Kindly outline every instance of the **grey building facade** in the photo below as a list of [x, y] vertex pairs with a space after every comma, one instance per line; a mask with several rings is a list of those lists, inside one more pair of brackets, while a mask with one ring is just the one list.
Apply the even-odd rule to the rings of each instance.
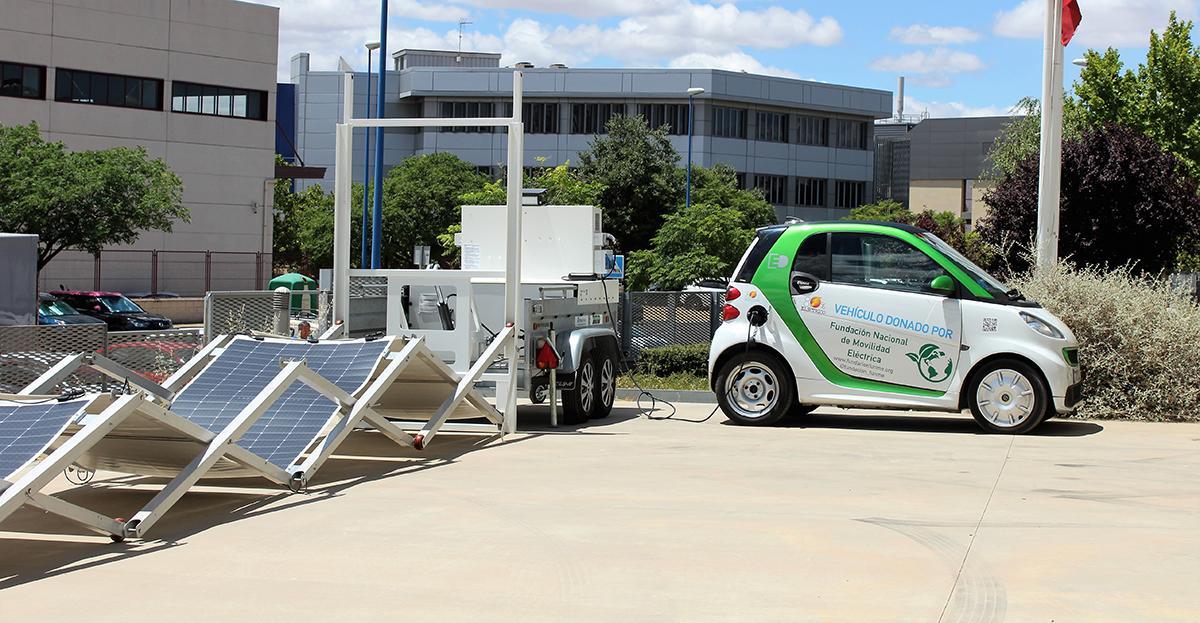
[[[873, 197], [873, 121], [891, 115], [892, 92], [717, 70], [654, 69], [580, 69], [553, 66], [524, 68], [525, 167], [551, 166], [579, 161], [577, 156], [603, 128], [609, 116], [641, 114], [652, 127], [666, 126], [683, 165], [687, 150], [688, 88], [699, 87], [706, 91], [695, 98], [694, 164], [699, 166], [728, 165], [736, 171], [745, 187], [760, 187], [781, 218], [823, 219], [840, 216]], [[471, 117], [509, 114], [513, 67], [498, 67], [499, 55], [421, 50], [397, 51], [387, 82], [385, 117]], [[296, 149], [306, 165], [328, 168], [322, 184], [332, 188], [334, 157], [334, 128], [341, 115], [341, 73], [310, 70], [308, 54], [300, 53], [291, 58], [291, 80], [296, 86]], [[384, 158], [387, 168], [414, 154], [449, 152], [493, 173], [506, 164], [506, 137], [487, 128], [430, 128], [387, 131]], [[359, 73], [355, 82], [355, 116], [367, 116], [366, 79]], [[363, 180], [365, 132], [355, 135], [354, 180]]]
[[876, 125], [876, 199], [893, 199], [916, 211], [930, 210], [955, 213], [970, 222], [978, 221], [987, 211], [982, 199], [987, 189], [986, 177], [991, 165], [988, 156], [995, 142], [1012, 121], [1013, 117], [994, 117], [925, 119], [917, 123], [887, 123]]
[[274, 113], [278, 34], [278, 8], [229, 0], [107, 0], [101, 3], [76, 0], [0, 0], [0, 125], [37, 123], [46, 139], [64, 142], [68, 149], [101, 149], [119, 146], [144, 147], [151, 157], [163, 158], [184, 183], [183, 202], [190, 210], [191, 222], [175, 224], [173, 233], [146, 232], [132, 245], [104, 250], [99, 259], [79, 252], [64, 252], [40, 273], [40, 287], [140, 291], [171, 291], [186, 295], [202, 294], [207, 283], [214, 289], [252, 289], [270, 275], [272, 239], [272, 179], [274, 175]]

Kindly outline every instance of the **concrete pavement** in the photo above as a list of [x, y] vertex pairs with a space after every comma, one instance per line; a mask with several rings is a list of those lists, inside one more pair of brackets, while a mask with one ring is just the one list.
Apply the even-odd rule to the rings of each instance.
[[[980, 435], [969, 418], [830, 410], [771, 429], [732, 427], [719, 414], [704, 424], [647, 420], [626, 404], [611, 419], [580, 428], [522, 434], [501, 442], [465, 436], [440, 435], [423, 454], [401, 451], [366, 432], [353, 440], [354, 459], [331, 461], [307, 494], [287, 495], [270, 488], [203, 487], [188, 494], [145, 543], [113, 545], [32, 511], [21, 511], [0, 527], [0, 620], [135, 621], [152, 619], [231, 621], [397, 620], [446, 621], [942, 621], [946, 622], [1193, 621], [1200, 619], [1200, 478], [1200, 425], [1053, 421], [1029, 437]], [[94, 485], [69, 491], [67, 498], [125, 517], [153, 495], [155, 481], [100, 473]], [[522, 417], [534, 428], [548, 421], [545, 408], [531, 407]], [[701, 419], [710, 405], [681, 405], [678, 418]]]

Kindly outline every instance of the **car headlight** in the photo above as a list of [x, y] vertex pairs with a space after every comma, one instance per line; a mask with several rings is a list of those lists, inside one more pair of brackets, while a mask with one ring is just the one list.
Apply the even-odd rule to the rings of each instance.
[[1031, 314], [1022, 311], [1018, 313], [1028, 326], [1035, 331], [1047, 337], [1058, 339], [1065, 339], [1063, 333], [1055, 327], [1047, 322]]

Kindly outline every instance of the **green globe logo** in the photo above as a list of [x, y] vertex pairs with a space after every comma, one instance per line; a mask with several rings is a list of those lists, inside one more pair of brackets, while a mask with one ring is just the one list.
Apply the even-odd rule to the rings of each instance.
[[939, 346], [932, 344], [924, 344], [917, 353], [907, 353], [908, 358], [915, 362], [922, 377], [931, 382], [936, 383], [946, 380], [951, 376], [953, 369], [953, 361]]

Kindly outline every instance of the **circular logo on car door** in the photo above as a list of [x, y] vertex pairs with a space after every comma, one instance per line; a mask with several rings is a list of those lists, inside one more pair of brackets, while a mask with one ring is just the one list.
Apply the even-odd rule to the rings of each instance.
[[953, 371], [953, 361], [941, 348], [934, 344], [924, 344], [917, 353], [905, 353], [909, 359], [915, 362], [922, 377], [928, 381], [935, 383], [943, 381], [949, 378]]

